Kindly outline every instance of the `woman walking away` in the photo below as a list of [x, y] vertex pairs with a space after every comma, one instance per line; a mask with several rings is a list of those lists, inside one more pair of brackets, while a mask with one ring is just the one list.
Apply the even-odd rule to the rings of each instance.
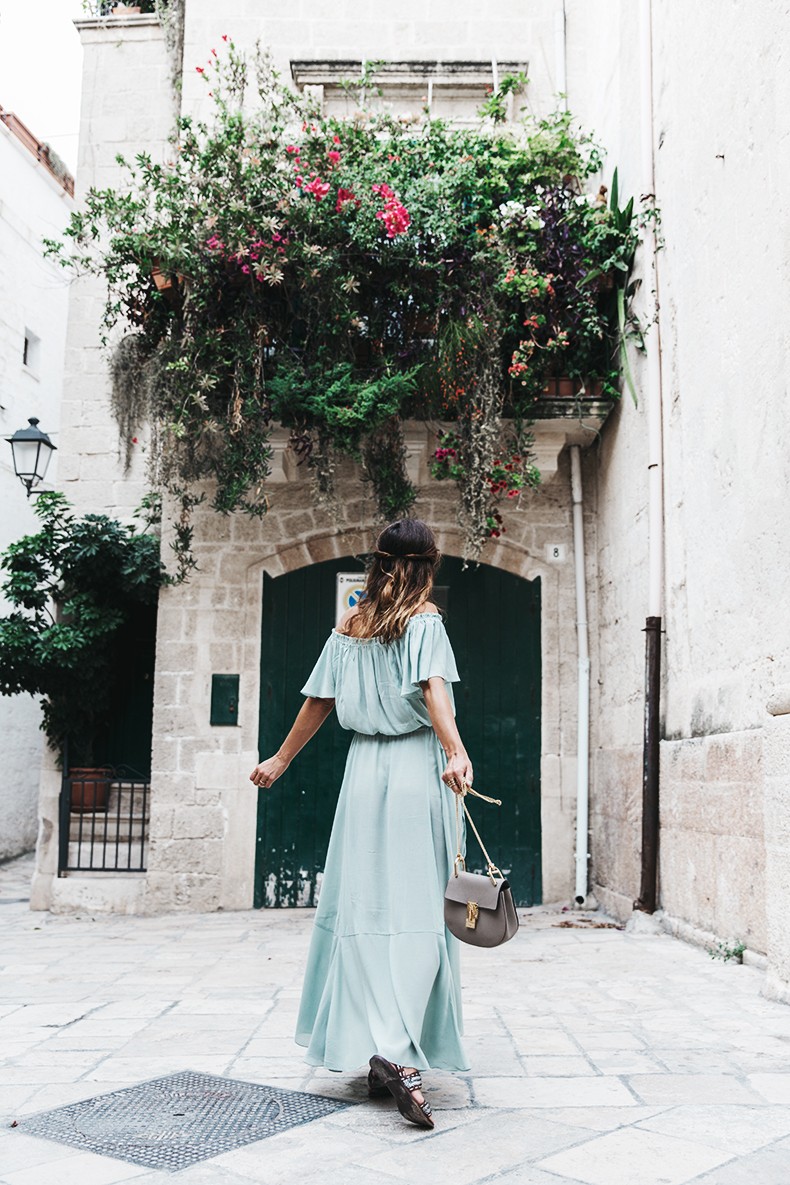
[[420, 1069], [468, 1070], [461, 1039], [462, 1021], [457, 942], [444, 926], [443, 897], [455, 855], [454, 796], [473, 780], [473, 771], [455, 724], [452, 685], [459, 678], [444, 624], [430, 597], [440, 557], [431, 530], [419, 520], [405, 519], [389, 525], [379, 536], [361, 603], [347, 612], [330, 636], [302, 693], [308, 697], [278, 753], [257, 765], [250, 778], [258, 786], [271, 787], [336, 706], [340, 724], [353, 732], [331, 836], [304, 982], [295, 1040], [307, 1048], [306, 1061], [338, 1071], [351, 1071], [369, 1062], [368, 1084], [371, 1095], [392, 1093], [403, 1116], [423, 1128], [434, 1127], [430, 1106], [422, 1094]]

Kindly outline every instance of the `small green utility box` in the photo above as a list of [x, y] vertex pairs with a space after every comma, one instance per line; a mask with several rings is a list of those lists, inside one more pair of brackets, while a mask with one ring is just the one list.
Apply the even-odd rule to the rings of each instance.
[[212, 679], [210, 717], [210, 724], [219, 726], [238, 725], [239, 686], [239, 674], [213, 674]]

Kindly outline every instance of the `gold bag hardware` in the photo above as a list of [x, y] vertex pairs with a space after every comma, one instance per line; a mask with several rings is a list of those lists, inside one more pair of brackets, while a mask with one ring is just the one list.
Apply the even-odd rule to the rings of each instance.
[[477, 922], [479, 911], [477, 902], [471, 901], [467, 901], [466, 926], [467, 929], [475, 929]]

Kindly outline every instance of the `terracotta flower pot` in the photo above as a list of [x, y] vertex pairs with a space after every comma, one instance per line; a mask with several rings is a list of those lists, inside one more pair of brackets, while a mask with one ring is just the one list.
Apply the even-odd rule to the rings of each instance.
[[105, 767], [92, 768], [86, 767], [73, 767], [68, 771], [71, 782], [71, 812], [76, 813], [98, 812], [103, 813], [107, 811], [110, 786], [110, 770]]
[[179, 291], [183, 286], [184, 276], [176, 272], [175, 276], [162, 272], [158, 264], [154, 264], [151, 270], [151, 275], [157, 291], [163, 295], [168, 302], [172, 304], [176, 302]]
[[578, 384], [576, 380], [566, 377], [552, 377], [547, 378], [544, 388], [544, 396], [551, 398], [568, 398], [573, 397], [578, 388]]
[[142, 10], [140, 6], [120, 4], [114, 6], [111, 11], [113, 16], [140, 14]]

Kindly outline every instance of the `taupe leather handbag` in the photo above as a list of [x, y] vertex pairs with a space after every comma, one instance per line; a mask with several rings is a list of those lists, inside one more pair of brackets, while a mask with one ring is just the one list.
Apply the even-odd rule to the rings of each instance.
[[[444, 910], [446, 927], [461, 941], [481, 947], [494, 947], [511, 939], [518, 930], [519, 923], [509, 884], [499, 869], [492, 862], [472, 819], [466, 804], [466, 794], [470, 793], [488, 802], [501, 806], [501, 801], [482, 795], [465, 784], [461, 795], [455, 794], [457, 853], [445, 893]], [[463, 810], [477, 838], [487, 863], [487, 875], [467, 872], [464, 858], [461, 853], [461, 823], [459, 799], [463, 801]]]

